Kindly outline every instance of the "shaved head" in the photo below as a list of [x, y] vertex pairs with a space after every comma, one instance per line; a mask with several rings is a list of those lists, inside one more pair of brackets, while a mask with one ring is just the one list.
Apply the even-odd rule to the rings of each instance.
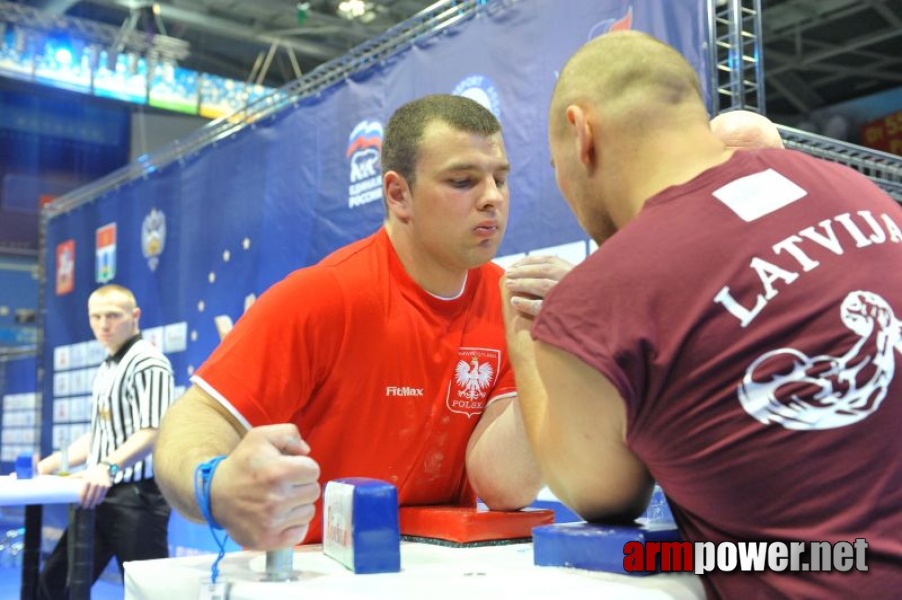
[[667, 187], [684, 183], [708, 168], [728, 160], [730, 154], [712, 133], [699, 77], [692, 65], [673, 47], [647, 34], [636, 31], [614, 31], [595, 38], [580, 48], [563, 67], [553, 93], [549, 110], [549, 147], [557, 184], [581, 225], [597, 243], [602, 243], [638, 214], [646, 200]]
[[692, 118], [707, 120], [699, 79], [694, 69], [678, 51], [653, 37], [637, 31], [619, 31], [605, 34], [587, 43], [574, 54], [566, 64], [558, 79], [551, 102], [549, 120], [552, 133], [564, 125], [566, 107], [572, 104], [593, 105], [610, 117], [615, 125], [633, 129], [638, 133], [652, 129], [664, 120], [675, 118], [673, 110], [678, 108]]
[[110, 300], [114, 301], [126, 310], [131, 310], [137, 307], [137, 303], [133, 292], [129, 289], [123, 286], [115, 284], [108, 284], [98, 288], [92, 292], [89, 298], [89, 303], [92, 298]]

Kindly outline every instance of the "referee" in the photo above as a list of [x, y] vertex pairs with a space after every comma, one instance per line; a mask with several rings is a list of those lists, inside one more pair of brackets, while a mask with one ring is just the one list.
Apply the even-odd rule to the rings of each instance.
[[[93, 386], [93, 406], [90, 430], [68, 447], [69, 465], [87, 464], [86, 469], [76, 475], [86, 481], [80, 502], [82, 509], [96, 509], [94, 524], [93, 582], [98, 578], [112, 557], [116, 557], [121, 574], [125, 561], [168, 557], [168, 524], [170, 509], [153, 479], [152, 451], [163, 414], [173, 400], [173, 376], [170, 362], [156, 347], [141, 338], [138, 323], [141, 312], [131, 291], [119, 285], [106, 285], [94, 291], [88, 299], [88, 314], [93, 334], [109, 355], [99, 367]], [[68, 597], [67, 529], [46, 562], [40, 576], [37, 595], [40, 600], [55, 600]], [[39, 475], [60, 471], [62, 457], [58, 451], [38, 463]]]

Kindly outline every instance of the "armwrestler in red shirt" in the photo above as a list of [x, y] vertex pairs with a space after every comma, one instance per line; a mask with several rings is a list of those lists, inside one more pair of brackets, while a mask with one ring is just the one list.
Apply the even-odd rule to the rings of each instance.
[[[491, 263], [505, 230], [509, 206], [508, 175], [510, 170], [498, 120], [478, 103], [456, 96], [433, 94], [399, 107], [387, 124], [382, 151], [383, 191], [387, 213], [384, 225], [376, 234], [339, 250], [316, 265], [296, 271], [261, 295], [193, 378], [193, 385], [166, 415], [155, 451], [157, 479], [168, 500], [187, 518], [202, 519], [195, 499], [193, 475], [196, 466], [218, 455], [228, 455], [215, 472], [210, 489], [212, 515], [241, 546], [266, 550], [321, 539], [320, 482], [351, 476], [380, 478], [398, 486], [400, 504], [474, 503], [477, 494], [491, 509], [520, 509], [532, 502], [541, 482], [522, 426], [504, 337], [499, 281], [503, 270]], [[538, 297], [570, 267], [561, 261], [550, 259], [534, 267], [530, 287]]]

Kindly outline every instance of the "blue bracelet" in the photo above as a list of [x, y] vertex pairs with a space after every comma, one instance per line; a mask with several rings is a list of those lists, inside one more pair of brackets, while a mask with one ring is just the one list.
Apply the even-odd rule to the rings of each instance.
[[212, 479], [216, 469], [221, 461], [227, 457], [224, 455], [220, 455], [198, 465], [195, 470], [194, 483], [195, 498], [199, 509], [202, 515], [212, 528], [220, 530], [224, 529], [221, 525], [216, 522], [212, 515], [210, 491]]

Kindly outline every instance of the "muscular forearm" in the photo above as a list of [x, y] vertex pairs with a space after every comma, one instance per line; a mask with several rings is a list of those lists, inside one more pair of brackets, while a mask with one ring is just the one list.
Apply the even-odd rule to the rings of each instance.
[[514, 370], [518, 391], [518, 411], [526, 439], [531, 449], [538, 472], [543, 473], [553, 466], [548, 464], [547, 453], [542, 450], [549, 440], [544, 427], [546, 420], [547, 399], [544, 386], [535, 365], [534, 357], [531, 352], [521, 348], [521, 353], [511, 353], [511, 362]]
[[523, 405], [524, 418], [545, 481], [558, 498], [586, 520], [629, 520], [637, 517], [647, 503], [653, 482], [643, 464], [626, 445], [626, 414], [625, 405], [618, 392], [607, 378], [575, 357], [551, 346], [537, 344], [532, 347], [533, 353], [520, 355], [511, 359]]
[[544, 257], [527, 258], [508, 269], [502, 281], [502, 306], [504, 314], [506, 339], [509, 359], [514, 373], [518, 392], [517, 407], [520, 424], [525, 433], [523, 437], [531, 448], [534, 463], [544, 482], [549, 485], [549, 475], [553, 475], [555, 468], [542, 448], [550, 442], [546, 431], [547, 409], [547, 394], [536, 364], [535, 355], [535, 346], [530, 333], [534, 320], [533, 315], [537, 313], [546, 294], [572, 267], [569, 263], [553, 258]]
[[227, 454], [240, 442], [241, 436], [235, 426], [224, 417], [222, 410], [216, 402], [195, 386], [189, 389], [185, 395], [170, 407], [163, 420], [154, 452], [155, 477], [160, 488], [169, 503], [184, 516], [200, 521], [204, 520], [196, 504], [194, 486], [194, 473], [196, 466], [215, 456]]
[[627, 416], [625, 404], [618, 391], [602, 373], [567, 352], [533, 341], [530, 331], [533, 325], [532, 312], [524, 309], [522, 295], [542, 297], [541, 291], [531, 280], [532, 275], [522, 269], [509, 270], [502, 282], [502, 294], [508, 352], [515, 376], [524, 426], [544, 481], [559, 499], [586, 519], [631, 519], [638, 515], [648, 499], [653, 483], [647, 469], [626, 443]]
[[248, 430], [218, 402], [195, 386], [171, 407], [164, 418], [154, 455], [157, 481], [167, 500], [185, 517], [200, 521], [204, 520], [195, 500], [194, 477], [196, 466], [216, 456], [226, 455], [210, 481], [208, 497], [210, 516], [224, 528], [235, 542], [249, 549], [268, 550], [290, 546], [301, 542], [315, 513], [314, 504], [320, 493], [318, 464], [308, 456], [310, 450], [293, 424], [279, 424], [256, 427]]
[[573, 475], [572, 470], [565, 467], [572, 457], [568, 454], [572, 439], [560, 419], [551, 418], [548, 403], [548, 395], [536, 362], [535, 345], [526, 328], [516, 331], [509, 327], [507, 341], [518, 390], [518, 399], [525, 431], [536, 459], [536, 463], [544, 481], [561, 500], [573, 508], [576, 498], [569, 493]]
[[539, 469], [529, 444], [516, 397], [498, 400], [490, 406], [470, 440], [467, 453], [467, 471], [470, 482], [478, 496], [493, 510], [517, 510], [526, 506], [533, 501], [541, 485]]

